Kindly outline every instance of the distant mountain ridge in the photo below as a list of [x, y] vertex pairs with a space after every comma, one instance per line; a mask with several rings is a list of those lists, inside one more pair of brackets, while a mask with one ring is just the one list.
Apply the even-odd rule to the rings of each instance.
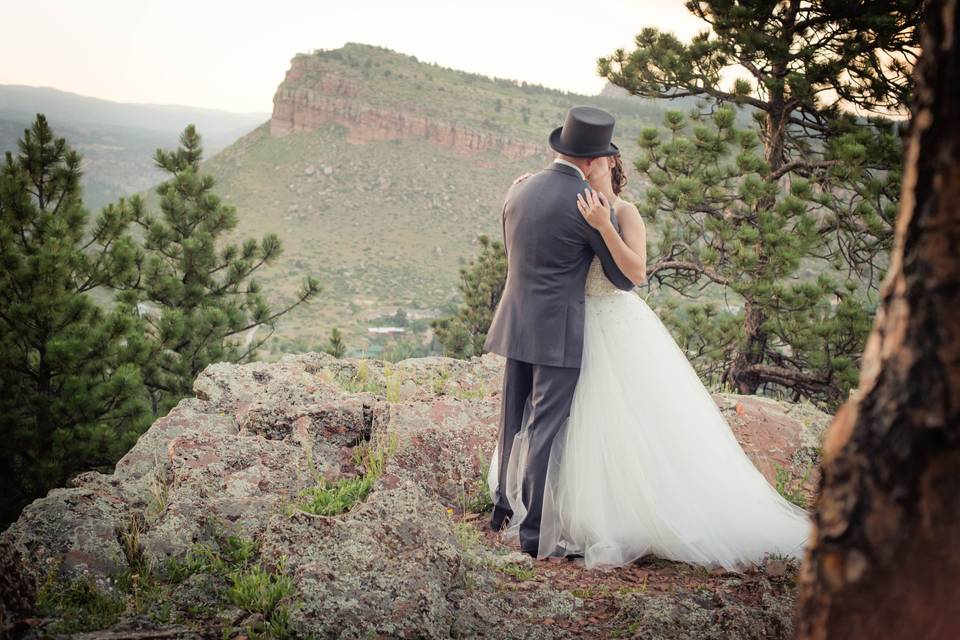
[[238, 130], [248, 131], [269, 118], [271, 114], [264, 112], [240, 113], [223, 110], [170, 104], [133, 103], [119, 102], [86, 96], [53, 88], [21, 85], [0, 85], [0, 117], [13, 113], [34, 115], [41, 110], [51, 121], [60, 119], [73, 124], [104, 125], [133, 128], [162, 133], [180, 133], [189, 121], [193, 123], [213, 140], [225, 135], [237, 135]]
[[163, 178], [153, 165], [152, 156], [155, 149], [176, 147], [178, 134], [191, 122], [204, 134], [208, 154], [212, 155], [270, 118], [268, 113], [241, 113], [177, 105], [139, 104], [114, 102], [50, 88], [19, 85], [0, 85], [0, 152], [16, 150], [16, 142], [35, 119], [37, 113], [44, 113], [57, 135], [65, 137], [84, 157], [84, 173], [85, 203], [92, 211], [119, 197], [147, 189]]

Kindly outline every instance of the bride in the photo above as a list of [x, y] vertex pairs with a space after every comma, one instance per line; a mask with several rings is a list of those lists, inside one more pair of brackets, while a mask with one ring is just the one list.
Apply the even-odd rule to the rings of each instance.
[[[581, 555], [587, 568], [624, 565], [647, 554], [738, 572], [769, 553], [801, 558], [811, 525], [806, 511], [783, 498], [747, 458], [716, 404], [669, 332], [642, 298], [631, 292], [620, 291], [607, 280], [595, 256], [586, 280], [583, 358], [568, 420], [555, 438], [549, 459], [543, 502], [538, 559], [553, 555]], [[594, 192], [578, 196], [578, 207], [589, 224], [600, 231], [619, 268], [635, 282], [645, 281], [645, 227], [636, 207], [618, 197], [625, 182], [621, 160], [618, 155], [608, 157], [589, 177]], [[518, 538], [519, 526], [526, 512], [520, 496], [528, 435], [525, 427], [516, 435], [508, 463], [505, 493], [514, 514], [503, 534], [506, 540]], [[495, 449], [487, 480], [491, 495], [496, 495], [498, 454]], [[610, 222], [608, 203], [613, 206], [621, 228], [622, 239]]]

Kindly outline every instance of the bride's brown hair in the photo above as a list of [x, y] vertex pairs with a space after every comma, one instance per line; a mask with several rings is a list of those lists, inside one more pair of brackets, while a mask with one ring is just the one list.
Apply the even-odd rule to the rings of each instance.
[[614, 156], [615, 160], [615, 164], [611, 169], [611, 180], [613, 192], [618, 196], [627, 183], [627, 179], [625, 175], [620, 154], [618, 153]]

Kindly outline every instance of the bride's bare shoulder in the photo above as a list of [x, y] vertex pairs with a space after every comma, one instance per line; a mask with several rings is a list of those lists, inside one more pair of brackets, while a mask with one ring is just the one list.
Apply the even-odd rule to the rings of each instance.
[[621, 198], [615, 202], [614, 207], [615, 214], [617, 215], [617, 220], [621, 225], [625, 224], [644, 227], [644, 223], [638, 209], [635, 204]]

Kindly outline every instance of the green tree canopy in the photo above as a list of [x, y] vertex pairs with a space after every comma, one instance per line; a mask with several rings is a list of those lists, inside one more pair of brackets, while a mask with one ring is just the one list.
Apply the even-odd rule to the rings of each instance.
[[483, 353], [483, 345], [497, 305], [502, 295], [506, 279], [506, 256], [502, 242], [491, 240], [486, 234], [478, 237], [480, 255], [460, 270], [461, 280], [458, 285], [463, 301], [457, 314], [432, 321], [431, 325], [447, 356], [465, 358]]
[[[663, 132], [648, 130], [641, 135], [642, 156], [635, 165], [650, 183], [640, 211], [655, 220], [661, 236], [648, 273], [650, 281], [693, 298], [709, 293], [729, 296], [726, 310], [713, 305], [688, 306], [669, 316], [676, 332], [702, 372], [721, 369], [721, 380], [744, 394], [772, 387], [836, 405], [853, 383], [864, 338], [864, 316], [870, 313], [892, 241], [892, 226], [899, 190], [902, 149], [898, 127], [876, 114], [902, 113], [911, 89], [910, 71], [916, 56], [920, 1], [743, 1], [688, 1], [687, 8], [709, 26], [688, 43], [649, 27], [636, 35], [634, 51], [617, 50], [597, 62], [600, 74], [635, 95], [665, 99], [696, 97], [702, 101], [687, 119], [679, 112], [668, 113]], [[747, 110], [755, 124], [752, 130], [741, 130], [726, 104]]]
[[14, 519], [22, 506], [55, 486], [62, 486], [73, 473], [95, 467], [108, 469], [132, 444], [153, 419], [137, 363], [144, 357], [139, 342], [130, 339], [136, 323], [131, 308], [121, 303], [110, 309], [101, 308], [89, 294], [98, 287], [109, 287], [134, 277], [136, 248], [125, 232], [132, 221], [126, 210], [105, 207], [90, 228], [80, 189], [81, 157], [61, 138], [55, 137], [44, 115], [38, 115], [31, 128], [25, 131], [17, 155], [7, 152], [0, 176], [0, 449], [0, 477], [5, 491], [0, 503], [0, 526]]
[[144, 330], [142, 338], [151, 355], [144, 364], [145, 382], [150, 390], [155, 411], [161, 415], [191, 392], [194, 379], [211, 362], [246, 362], [256, 357], [256, 350], [273, 335], [277, 319], [320, 293], [321, 287], [315, 277], [307, 276], [295, 299], [278, 311], [273, 311], [265, 301], [259, 282], [252, 276], [258, 269], [275, 261], [283, 249], [276, 234], [268, 234], [259, 242], [251, 237], [239, 245], [217, 241], [238, 224], [234, 206], [223, 203], [214, 191], [214, 177], [201, 173], [202, 143], [193, 125], [187, 126], [180, 137], [180, 147], [174, 151], [157, 150], [154, 163], [171, 177], [156, 188], [160, 198], [160, 217], [149, 214], [139, 195], [119, 204], [119, 209], [128, 212], [144, 231], [143, 249], [137, 255], [139, 277], [121, 292], [122, 299], [139, 305]]

